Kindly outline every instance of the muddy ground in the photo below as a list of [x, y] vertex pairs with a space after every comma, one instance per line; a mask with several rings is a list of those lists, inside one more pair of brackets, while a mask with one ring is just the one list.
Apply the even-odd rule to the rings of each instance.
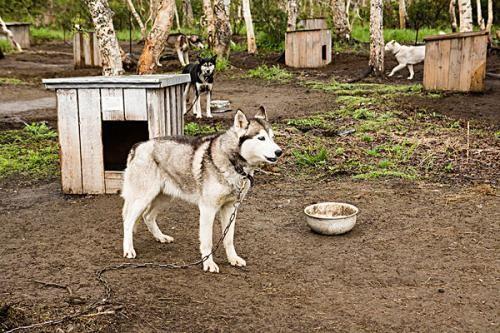
[[[200, 268], [181, 270], [135, 269], [107, 273], [114, 296], [99, 316], [89, 316], [40, 330], [46, 332], [411, 332], [493, 332], [499, 330], [498, 241], [500, 214], [500, 201], [496, 188], [486, 184], [442, 184], [393, 180], [381, 181], [354, 181], [346, 177], [318, 181], [306, 175], [295, 177], [285, 169], [276, 174], [258, 174], [255, 186], [242, 207], [237, 222], [236, 248], [249, 265], [245, 270], [228, 266], [221, 250], [215, 255], [222, 271], [218, 275], [203, 273]], [[102, 296], [102, 288], [95, 279], [95, 271], [105, 266], [122, 262], [120, 212], [122, 201], [118, 196], [63, 196], [57, 179], [25, 186], [17, 178], [0, 182], [0, 306], [0, 330], [71, 314]], [[251, 60], [240, 54], [231, 61], [237, 68], [218, 77], [214, 98], [231, 99], [235, 108], [252, 109], [262, 103], [266, 104], [274, 121], [326, 111], [336, 106], [332, 96], [291, 83], [279, 84], [240, 78], [245, 67], [276, 61], [276, 54]], [[71, 70], [71, 47], [45, 43], [33, 50], [57, 52], [16, 55], [0, 62], [0, 77], [15, 77], [28, 81], [27, 85], [0, 85], [0, 102], [19, 101], [21, 107], [28, 101], [52, 96], [40, 86], [40, 78], [48, 77], [98, 74], [95, 70]], [[159, 219], [160, 228], [175, 238], [174, 244], [157, 244], [142, 224], [134, 240], [139, 262], [189, 262], [198, 258], [197, 209], [179, 201], [173, 201], [171, 206]], [[438, 100], [411, 98], [401, 103], [492, 127], [499, 129], [500, 84], [496, 81], [487, 81], [488, 92], [478, 95], [450, 95]], [[330, 200], [344, 201], [357, 205], [361, 211], [356, 227], [347, 235], [331, 237], [314, 234], [306, 227], [302, 210], [306, 204]], [[340, 80], [359, 74], [359, 67], [366, 63], [365, 56], [339, 54], [326, 70], [297, 73], [325, 80], [334, 75]], [[0, 129], [20, 127], [23, 121], [46, 120], [55, 125], [55, 110], [51, 107], [0, 115]], [[35, 281], [68, 286], [71, 290], [46, 286]], [[405, 73], [389, 82], [407, 83]], [[174, 61], [165, 62], [167, 70], [176, 66]], [[421, 80], [422, 68], [417, 66], [417, 81]], [[495, 70], [497, 57], [488, 65]]]

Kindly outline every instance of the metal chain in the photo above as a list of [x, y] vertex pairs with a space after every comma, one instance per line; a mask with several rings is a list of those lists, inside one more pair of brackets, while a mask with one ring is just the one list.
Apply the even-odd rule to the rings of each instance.
[[17, 327], [4, 332], [5, 333], [9, 333], [58, 324], [81, 316], [86, 315], [95, 310], [101, 305], [107, 304], [110, 300], [113, 293], [108, 281], [104, 277], [105, 272], [114, 271], [130, 268], [150, 268], [148, 267], [164, 269], [185, 269], [202, 264], [212, 256], [218, 249], [228, 233], [230, 228], [236, 217], [237, 211], [243, 199], [243, 193], [245, 188], [245, 184], [251, 180], [246, 176], [244, 176], [236, 187], [237, 193], [237, 199], [233, 204], [234, 209], [231, 215], [228, 223], [212, 251], [198, 260], [190, 263], [184, 264], [157, 263], [153, 262], [143, 263], [123, 263], [107, 266], [96, 271], [96, 278], [103, 287], [104, 289], [104, 296], [95, 300], [87, 307], [74, 313], [74, 314], [65, 316], [61, 318], [24, 326]]

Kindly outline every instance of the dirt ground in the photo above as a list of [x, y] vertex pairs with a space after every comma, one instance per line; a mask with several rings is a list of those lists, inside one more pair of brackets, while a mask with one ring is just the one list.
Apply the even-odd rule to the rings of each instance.
[[[500, 291], [498, 287], [499, 258], [500, 200], [496, 189], [486, 184], [443, 184], [409, 181], [355, 181], [346, 177], [324, 180], [293, 176], [285, 169], [276, 174], [257, 174], [255, 185], [241, 209], [237, 220], [236, 249], [249, 265], [243, 270], [226, 264], [224, 250], [219, 250], [215, 258], [221, 269], [221, 274], [204, 274], [200, 268], [178, 270], [134, 269], [111, 272], [106, 275], [113, 290], [113, 298], [102, 311], [113, 310], [114, 314], [89, 316], [40, 330], [44, 332], [458, 332], [499, 332]], [[122, 202], [120, 196], [63, 196], [57, 179], [24, 186], [18, 178], [0, 182], [0, 330], [68, 315], [102, 296], [103, 290], [95, 278], [95, 271], [105, 266], [123, 262], [121, 244], [122, 235], [120, 213]], [[273, 121], [327, 111], [337, 105], [328, 94], [293, 84], [271, 84], [259, 80], [242, 79], [238, 74], [249, 66], [275, 62], [276, 54], [245, 61], [245, 55], [237, 55], [232, 62], [237, 68], [218, 77], [214, 98], [232, 100], [232, 106], [249, 110], [266, 103]], [[56, 43], [34, 47], [35, 52], [0, 60], [0, 77], [15, 77], [29, 81], [27, 85], [0, 85], [0, 102], [27, 101], [52, 96], [40, 85], [40, 78], [47, 77], [99, 74], [96, 70], [72, 70], [70, 48]], [[176, 238], [173, 244], [156, 243], [142, 224], [134, 240], [139, 262], [183, 263], [198, 259], [197, 209], [176, 199], [159, 219], [160, 229]], [[435, 101], [413, 98], [400, 101], [410, 107], [421, 108], [500, 129], [500, 83], [487, 80], [488, 91], [478, 95], [450, 95]], [[306, 226], [303, 211], [304, 206], [321, 201], [342, 201], [354, 204], [361, 210], [356, 227], [347, 235], [331, 237], [314, 234]], [[337, 54], [325, 71], [296, 72], [317, 79], [330, 79], [332, 75], [341, 80], [355, 75], [366, 62], [365, 56]], [[21, 127], [23, 121], [46, 120], [54, 127], [56, 121], [54, 108], [0, 114], [0, 129]], [[46, 286], [35, 281], [69, 286], [71, 290]], [[389, 82], [406, 84], [406, 73]], [[494, 70], [500, 61], [495, 56], [488, 66]], [[417, 67], [417, 82], [422, 78], [422, 67]], [[174, 62], [168, 61], [165, 69], [174, 69]]]

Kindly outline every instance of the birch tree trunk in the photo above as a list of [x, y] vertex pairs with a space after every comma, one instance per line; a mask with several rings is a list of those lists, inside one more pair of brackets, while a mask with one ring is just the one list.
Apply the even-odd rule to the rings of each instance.
[[203, 25], [206, 26], [207, 37], [207, 41], [210, 48], [213, 49], [215, 41], [215, 30], [214, 13], [211, 0], [203, 0], [203, 6], [204, 16], [203, 21], [204, 21]]
[[460, 31], [461, 32], [469, 32], [473, 30], [472, 11], [471, 0], [460, 0], [458, 1], [459, 9]]
[[5, 34], [13, 46], [20, 52], [22, 52], [23, 51], [21, 46], [20, 45], [14, 38], [12, 33], [7, 27], [5, 23], [1, 17], [0, 18], [0, 32], [1, 34]]
[[[493, 23], [493, 0], [488, 0], [488, 18], [486, 26], [486, 30], [490, 33], [491, 36], [491, 31]], [[496, 38], [500, 38], [500, 35], [499, 37]]]
[[214, 9], [213, 8], [214, 16], [214, 40], [213, 49], [217, 56], [227, 58], [229, 55], [231, 39], [232, 34], [230, 25], [229, 16], [226, 11], [226, 0], [215, 0]]
[[118, 40], [117, 41], [112, 19], [113, 13], [109, 7], [107, 0], [85, 0], [92, 18], [102, 61], [102, 68], [104, 76], [120, 75], [124, 73]]
[[193, 9], [192, 8], [191, 1], [189, 0], [183, 0], [183, 14], [184, 12], [183, 19], [183, 25], [187, 27], [192, 27], [194, 23]]
[[456, 10], [457, 0], [450, 0], [449, 9], [450, 20], [451, 28], [453, 33], [457, 32], [458, 28], [456, 14]]
[[485, 28], [485, 23], [482, 14], [481, 4], [481, 0], [476, 0], [477, 18], [477, 23], [481, 30], [484, 30]]
[[180, 30], [181, 29], [180, 18], [179, 20], [179, 15], [176, 3], [174, 0], [174, 15], [177, 28], [177, 30]]
[[345, 0], [331, 0], [331, 5], [333, 16], [333, 29], [337, 40], [346, 41], [350, 39], [351, 32], [349, 23], [347, 15]]
[[369, 65], [377, 76], [383, 75], [384, 71], [384, 48], [383, 25], [383, 0], [370, 0], [370, 54]]
[[295, 31], [296, 29], [296, 25], [298, 13], [298, 7], [297, 0], [287, 0], [287, 8], [286, 6], [287, 14], [287, 31]]
[[159, 65], [159, 58], [164, 48], [170, 30], [173, 24], [175, 5], [175, 0], [162, 0], [152, 28], [146, 39], [143, 51], [139, 59], [138, 68], [138, 74], [150, 74], [154, 73]]
[[251, 14], [250, 1], [251, 0], [242, 0], [243, 16], [245, 21], [247, 36], [247, 49], [248, 53], [253, 54], [257, 53], [257, 50], [255, 37], [253, 23]]
[[140, 16], [136, 10], [132, 0], [126, 0], [127, 6], [128, 4], [129, 9], [134, 17], [134, 18], [139, 26], [140, 27], [142, 39], [145, 40], [146, 38], [146, 28]]
[[404, 0], [399, 0], [399, 17], [400, 29], [405, 29], [406, 27], [406, 19], [407, 15], [406, 6], [406, 1]]

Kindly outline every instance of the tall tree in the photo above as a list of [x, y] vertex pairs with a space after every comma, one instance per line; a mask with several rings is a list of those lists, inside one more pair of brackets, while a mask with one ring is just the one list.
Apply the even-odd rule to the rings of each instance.
[[450, 20], [452, 32], [457, 32], [458, 28], [456, 14], [456, 10], [457, 0], [450, 0], [449, 9]]
[[370, 0], [370, 54], [369, 65], [374, 73], [379, 76], [384, 74], [384, 48], [383, 25], [383, 0]]
[[404, 0], [399, 0], [399, 21], [400, 29], [405, 29], [406, 27], [406, 19], [407, 15], [406, 6], [406, 1]]
[[461, 32], [469, 32], [473, 30], [472, 10], [471, 1], [472, 0], [459, 0], [458, 3], [459, 9], [460, 31]]
[[151, 30], [148, 35], [141, 55], [139, 59], [138, 68], [138, 74], [150, 74], [154, 73], [159, 64], [159, 58], [163, 50], [174, 19], [175, 0], [162, 0], [156, 16]]
[[132, 0], [125, 0], [128, 6], [130, 11], [134, 17], [134, 18], [139, 26], [141, 33], [142, 39], [145, 40], [146, 38], [146, 27], [137, 11], [136, 10]]
[[213, 48], [215, 41], [215, 28], [214, 13], [213, 9], [212, 2], [211, 0], [203, 0], [203, 10], [204, 14], [202, 20], [203, 24], [206, 28], [207, 38], [208, 44], [210, 48]]
[[333, 26], [335, 35], [338, 40], [346, 41], [350, 39], [351, 30], [348, 18], [348, 11], [346, 5], [345, 0], [331, 0], [331, 5], [333, 16]]
[[194, 23], [193, 9], [192, 8], [191, 0], [183, 0], [183, 25], [187, 27], [192, 27]]
[[298, 5], [297, 0], [287, 0], [287, 4], [286, 8], [287, 12], [287, 31], [295, 31], [296, 29], [296, 25], [298, 13]]
[[257, 49], [255, 37], [253, 24], [250, 6], [250, 0], [242, 0], [243, 16], [245, 21], [247, 36], [247, 49], [248, 53], [253, 54], [257, 53]]
[[481, 0], [476, 0], [477, 14], [477, 21], [478, 25], [482, 31], [483, 30], [485, 29], [485, 24], [484, 19], [482, 15]]
[[214, 25], [215, 31], [214, 35], [213, 50], [219, 57], [227, 58], [229, 55], [231, 39], [232, 32], [228, 13], [226, 10], [226, 0], [215, 0], [213, 9], [214, 17]]
[[107, 0], [85, 0], [92, 18], [98, 42], [99, 49], [102, 61], [103, 75], [107, 76], [114, 75], [120, 75], [124, 73], [119, 44], [115, 32], [112, 19], [113, 13], [109, 7]]
[[[493, 0], [488, 0], [488, 18], [486, 26], [486, 30], [491, 34], [491, 30], [493, 23]], [[500, 38], [500, 37], [496, 37], [499, 38]]]
[[13, 35], [12, 33], [7, 27], [5, 23], [1, 17], [0, 18], [0, 33], [3, 34], [7, 35], [7, 37], [13, 46], [20, 52], [24, 51], [22, 49], [22, 48], [19, 43], [15, 40]]

